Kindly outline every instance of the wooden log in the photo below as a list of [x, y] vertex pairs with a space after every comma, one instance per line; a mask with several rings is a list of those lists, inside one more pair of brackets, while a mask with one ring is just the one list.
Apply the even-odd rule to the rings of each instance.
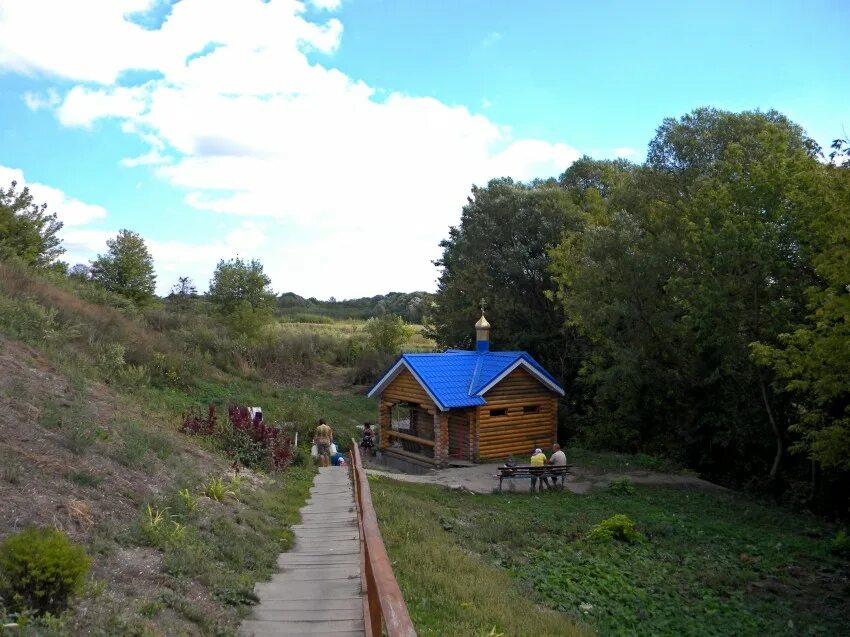
[[539, 419], [535, 420], [529, 420], [521, 422], [514, 421], [506, 424], [493, 424], [481, 427], [481, 435], [496, 435], [504, 433], [509, 433], [515, 431], [527, 431], [536, 429], [547, 428], [551, 427], [551, 420], [547, 419]]
[[538, 431], [525, 434], [509, 435], [504, 435], [496, 437], [483, 437], [479, 438], [479, 446], [484, 447], [491, 446], [503, 443], [508, 443], [512, 441], [522, 442], [546, 441], [551, 441], [551, 431]]
[[497, 431], [500, 429], [513, 429], [527, 427], [532, 427], [538, 425], [547, 427], [552, 424], [552, 420], [547, 417], [543, 417], [539, 414], [530, 415], [526, 416], [515, 416], [506, 418], [500, 421], [489, 420], [481, 423], [481, 431]]
[[498, 417], [482, 418], [481, 422], [482, 426], [491, 427], [503, 426], [510, 425], [525, 421], [527, 422], [542, 421], [550, 422], [551, 418], [551, 414], [535, 413], [517, 414]]
[[434, 447], [436, 443], [432, 440], [431, 440], [392, 430], [388, 430], [385, 434], [389, 437], [393, 437], [413, 442], [427, 446]]
[[504, 444], [510, 444], [514, 443], [519, 444], [533, 445], [539, 443], [547, 446], [552, 443], [551, 431], [539, 432], [526, 435], [518, 436], [507, 436], [496, 438], [481, 438], [478, 445], [481, 449], [489, 447], [498, 446]]
[[547, 445], [551, 444], [552, 440], [550, 431], [538, 432], [526, 435], [516, 436], [511, 437], [507, 436], [496, 438], [481, 438], [478, 445], [481, 449], [508, 444], [522, 444], [529, 445], [540, 444]]
[[495, 400], [488, 400], [487, 405], [482, 407], [481, 411], [486, 414], [491, 409], [518, 408], [525, 406], [540, 406], [544, 408], [547, 406], [551, 398], [550, 396], [540, 397], [523, 397]]

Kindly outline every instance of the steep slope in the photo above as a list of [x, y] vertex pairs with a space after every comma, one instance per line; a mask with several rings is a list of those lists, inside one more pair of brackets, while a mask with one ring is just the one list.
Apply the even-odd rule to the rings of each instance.
[[94, 562], [84, 590], [62, 617], [45, 622], [18, 616], [0, 601], [0, 623], [18, 621], [32, 634], [159, 635], [233, 635], [248, 604], [254, 603], [253, 584], [272, 575], [278, 554], [287, 548], [315, 470], [298, 465], [274, 474], [241, 466], [237, 474], [217, 437], [193, 437], [178, 432], [182, 412], [192, 405], [219, 403], [261, 404], [273, 419], [300, 413], [295, 427], [308, 428], [317, 406], [342, 405], [340, 415], [362, 403], [317, 392], [308, 393], [224, 372], [148, 327], [131, 307], [121, 307], [120, 299], [97, 299], [116, 305], [112, 307], [81, 298], [75, 289], [31, 275], [27, 270], [0, 264], [0, 527], [0, 541], [25, 527], [58, 528], [84, 547]]

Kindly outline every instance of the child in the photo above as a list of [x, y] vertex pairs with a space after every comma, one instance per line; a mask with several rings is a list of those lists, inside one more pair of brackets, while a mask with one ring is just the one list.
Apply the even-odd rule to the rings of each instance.
[[370, 423], [366, 422], [368, 423], [364, 423], [364, 427], [362, 437], [360, 444], [361, 449], [365, 449], [372, 450], [374, 446], [373, 434]]

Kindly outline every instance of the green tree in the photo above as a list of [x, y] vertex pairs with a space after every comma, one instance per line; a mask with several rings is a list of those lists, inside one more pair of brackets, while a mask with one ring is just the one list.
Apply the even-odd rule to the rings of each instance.
[[735, 471], [743, 478], [757, 474], [776, 476], [784, 454], [785, 423], [777, 414], [789, 408], [770, 389], [771, 378], [751, 360], [750, 343], [761, 340], [771, 343], [803, 314], [805, 287], [811, 283], [812, 238], [807, 223], [823, 207], [829, 191], [823, 187], [823, 165], [816, 160], [817, 148], [795, 125], [777, 113], [730, 113], [702, 108], [678, 120], [665, 120], [651, 144], [648, 162], [608, 195], [608, 204], [587, 209], [585, 231], [566, 238], [554, 254], [559, 294], [569, 322], [592, 340], [591, 353], [582, 364], [585, 389], [593, 395], [594, 435], [603, 434], [608, 445], [622, 441], [636, 448], [678, 453], [693, 466], [715, 476]]
[[58, 236], [63, 224], [58, 221], [55, 213], [48, 214], [46, 204], [35, 204], [29, 189], [25, 187], [20, 192], [16, 191], [17, 184], [14, 180], [7, 190], [0, 189], [0, 259], [15, 257], [32, 266], [42, 267], [50, 266], [65, 251]]
[[365, 328], [370, 346], [381, 354], [392, 355], [400, 353], [404, 345], [414, 335], [414, 328], [408, 324], [399, 316], [386, 314], [380, 317], [372, 318], [367, 321]]
[[850, 167], [829, 170], [831, 200], [810, 221], [820, 247], [813, 264], [820, 280], [806, 290], [808, 316], [798, 328], [780, 335], [778, 344], [753, 343], [753, 356], [758, 362], [770, 366], [778, 375], [780, 386], [794, 398], [794, 423], [790, 430], [799, 437], [792, 450], [801, 452], [828, 470], [850, 470], [850, 282]]
[[168, 304], [175, 310], [178, 316], [187, 311], [191, 305], [198, 297], [197, 289], [191, 278], [187, 276], [181, 276], [172, 287], [167, 299]]
[[270, 288], [271, 280], [264, 272], [262, 263], [258, 260], [246, 261], [238, 257], [227, 261], [221, 260], [216, 267], [207, 296], [217, 310], [228, 322], [234, 333], [253, 337], [270, 320], [276, 297]]
[[141, 305], [150, 301], [154, 295], [156, 279], [152, 258], [142, 237], [134, 231], [122, 229], [115, 238], [107, 241], [108, 251], [106, 255], [98, 255], [97, 259], [91, 263], [91, 279], [101, 285], [106, 289], [124, 296]]
[[482, 298], [486, 302], [488, 320], [493, 324], [492, 341], [493, 349], [518, 349], [528, 351], [562, 379], [569, 378], [575, 373], [574, 336], [564, 325], [562, 315], [548, 294], [556, 289], [548, 271], [550, 264], [549, 250], [560, 242], [563, 231], [579, 224], [579, 210], [555, 181], [525, 184], [504, 178], [490, 181], [486, 187], [474, 187], [462, 212], [460, 225], [449, 229], [449, 237], [440, 243], [444, 256], [434, 264], [441, 268], [436, 298], [429, 314], [428, 334], [444, 346], [467, 348], [473, 347], [474, 324], [480, 314]]

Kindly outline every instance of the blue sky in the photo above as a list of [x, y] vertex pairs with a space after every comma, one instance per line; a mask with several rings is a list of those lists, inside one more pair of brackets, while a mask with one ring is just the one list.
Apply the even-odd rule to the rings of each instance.
[[434, 289], [437, 243], [458, 219], [470, 185], [504, 174], [520, 179], [558, 175], [580, 154], [641, 160], [661, 119], [707, 105], [733, 110], [776, 108], [798, 122], [823, 146], [850, 127], [850, 3], [838, 0], [817, 2], [571, 2], [314, 0], [305, 4], [291, 0], [127, 0], [99, 1], [0, 0], [0, 182], [23, 181], [64, 220], [69, 262], [82, 262], [105, 250], [105, 240], [124, 226], [140, 231], [156, 258], [161, 293], [180, 275], [190, 274], [203, 290], [218, 259], [238, 255], [262, 259], [277, 291], [291, 290], [309, 296], [346, 298], [395, 290]]

